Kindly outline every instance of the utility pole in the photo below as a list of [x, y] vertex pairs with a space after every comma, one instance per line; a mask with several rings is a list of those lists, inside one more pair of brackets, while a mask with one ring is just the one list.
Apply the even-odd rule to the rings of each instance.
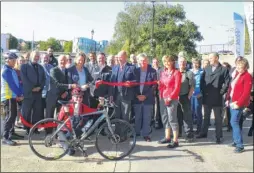
[[151, 42], [151, 46], [152, 58], [154, 58], [155, 54], [154, 55], [155, 49], [154, 34], [154, 25], [155, 11], [155, 6], [154, 5], [155, 1], [151, 1], [153, 5], [153, 12], [152, 17], [153, 15], [152, 24], [152, 29]]
[[34, 50], [34, 29], [33, 31], [33, 35], [31, 47], [32, 51]]

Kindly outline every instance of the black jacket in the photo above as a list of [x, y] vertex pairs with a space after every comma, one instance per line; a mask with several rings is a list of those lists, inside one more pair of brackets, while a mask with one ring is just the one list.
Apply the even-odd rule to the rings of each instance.
[[[106, 65], [105, 67], [101, 69], [98, 75], [94, 80], [94, 84], [97, 82], [95, 81], [101, 80], [105, 81], [110, 82], [110, 78], [112, 73], [112, 68]], [[107, 85], [103, 84], [98, 87], [98, 88], [94, 90], [94, 96], [101, 97], [107, 96], [106, 97], [109, 95], [109, 88], [111, 88]]]
[[203, 104], [210, 106], [222, 106], [223, 104], [223, 96], [227, 91], [229, 86], [230, 80], [229, 72], [227, 68], [222, 66], [221, 64], [218, 64], [218, 67], [214, 70], [216, 71], [212, 72], [212, 66], [209, 66], [204, 69], [203, 74], [201, 78], [201, 84], [200, 84], [202, 95], [203, 93]]
[[[68, 80], [67, 69], [65, 69], [65, 73], [63, 73], [59, 67], [55, 67], [50, 70], [50, 80], [49, 89], [47, 93], [47, 97], [54, 97], [59, 98], [66, 90], [68, 93], [69, 89], [69, 85]], [[70, 97], [69, 95], [68, 97]]]

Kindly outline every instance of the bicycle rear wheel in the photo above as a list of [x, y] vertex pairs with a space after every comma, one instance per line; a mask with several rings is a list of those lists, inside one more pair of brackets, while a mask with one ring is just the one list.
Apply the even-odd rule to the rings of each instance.
[[136, 134], [134, 129], [133, 126], [126, 121], [118, 119], [112, 119], [111, 122], [112, 133], [111, 133], [107, 123], [104, 123], [98, 131], [97, 135], [96, 136], [96, 143], [95, 141], [96, 148], [100, 155], [107, 159], [112, 160], [120, 160], [129, 155], [133, 150], [135, 146], [136, 142]]
[[32, 152], [40, 158], [46, 160], [56, 160], [61, 158], [66, 155], [70, 147], [70, 145], [67, 138], [67, 134], [71, 137], [71, 133], [64, 124], [64, 123], [58, 120], [52, 118], [48, 118], [40, 121], [35, 124], [30, 130], [29, 136], [28, 137], [29, 143], [30, 149], [31, 147]]

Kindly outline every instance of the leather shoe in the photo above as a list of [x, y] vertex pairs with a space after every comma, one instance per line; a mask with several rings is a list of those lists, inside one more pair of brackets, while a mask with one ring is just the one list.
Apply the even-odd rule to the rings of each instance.
[[220, 138], [216, 138], [216, 142], [217, 144], [221, 144], [222, 142]]
[[16, 142], [9, 139], [3, 139], [2, 142], [3, 145], [6, 145], [13, 146], [17, 144]]
[[151, 142], [151, 138], [149, 136], [145, 136], [144, 139], [146, 142]]

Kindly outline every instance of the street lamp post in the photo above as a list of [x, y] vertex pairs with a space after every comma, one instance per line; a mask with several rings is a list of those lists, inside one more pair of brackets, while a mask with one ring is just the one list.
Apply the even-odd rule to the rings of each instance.
[[152, 57], [154, 58], [155, 45], [154, 40], [154, 25], [155, 11], [155, 6], [154, 5], [155, 1], [151, 1], [153, 5], [153, 12], [152, 17], [153, 15], [152, 23], [152, 27], [151, 42], [151, 47]]
[[[93, 40], [94, 33], [94, 29], [92, 29], [91, 34], [91, 39]], [[94, 50], [96, 53], [96, 41], [94, 39], [95, 43], [95, 47]]]

